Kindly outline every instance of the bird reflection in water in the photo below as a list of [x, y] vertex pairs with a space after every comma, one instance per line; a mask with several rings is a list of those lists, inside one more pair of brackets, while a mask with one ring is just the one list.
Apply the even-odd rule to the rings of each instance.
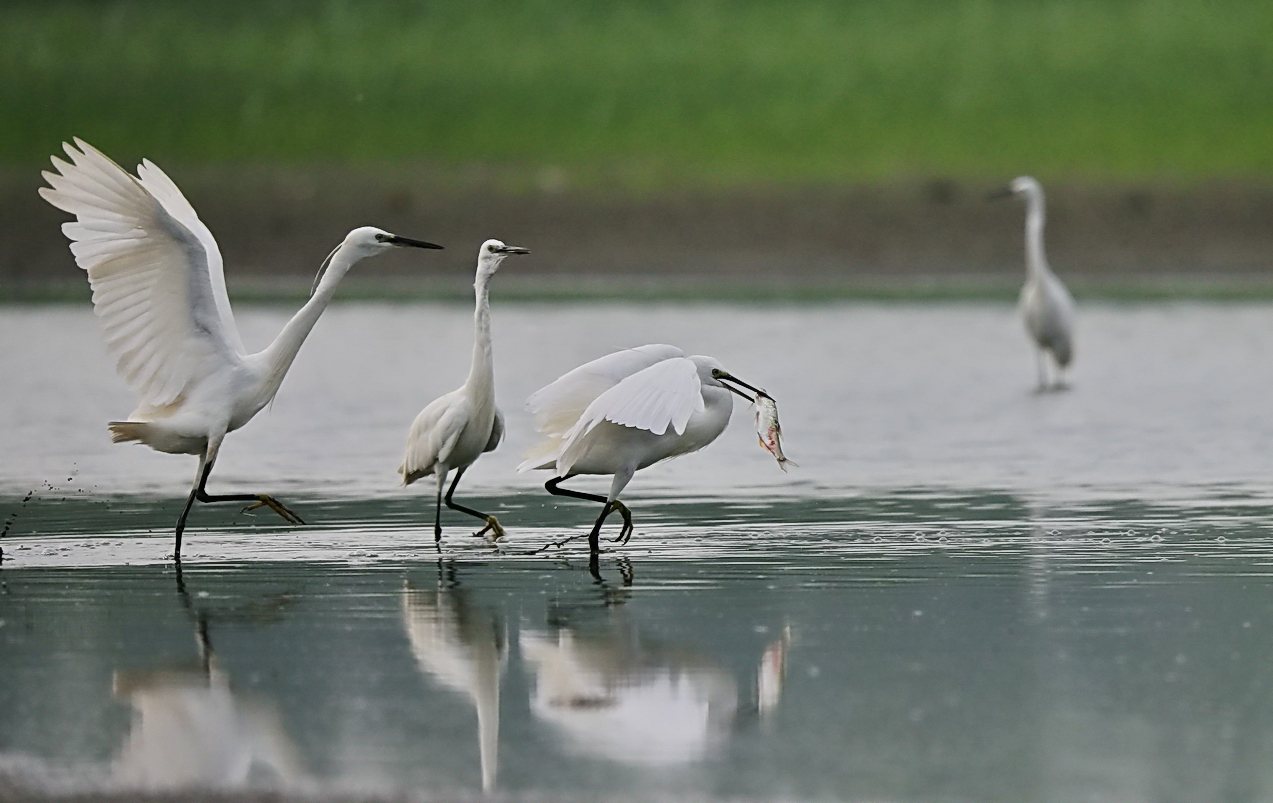
[[507, 662], [506, 633], [501, 619], [489, 608], [473, 604], [466, 590], [460, 587], [454, 565], [449, 562], [438, 566], [438, 582], [434, 588], [415, 588], [405, 582], [402, 593], [402, 615], [412, 652], [421, 671], [445, 687], [470, 699], [476, 708], [479, 751], [483, 791], [494, 789], [498, 767], [500, 684]]
[[303, 771], [298, 751], [286, 732], [276, 706], [270, 701], [236, 692], [216, 658], [210, 638], [207, 612], [194, 607], [178, 566], [177, 577], [178, 592], [194, 626], [198, 655], [192, 665], [135, 671], [117, 671], [114, 680], [114, 695], [128, 702], [133, 710], [131, 729], [113, 762], [113, 780], [131, 788], [207, 788], [222, 789], [286, 784], [299, 778]]
[[[549, 611], [549, 631], [521, 630], [518, 648], [535, 683], [531, 696], [532, 714], [556, 730], [567, 748], [576, 753], [639, 766], [673, 766], [689, 764], [708, 756], [734, 732], [773, 712], [780, 702], [790, 637], [789, 628], [765, 649], [756, 671], [756, 702], [742, 700], [734, 675], [714, 659], [692, 648], [648, 638], [631, 622], [624, 609], [613, 604], [613, 589], [600, 581], [603, 609], [571, 610], [559, 604]], [[631, 586], [631, 566], [621, 567], [626, 585]]]

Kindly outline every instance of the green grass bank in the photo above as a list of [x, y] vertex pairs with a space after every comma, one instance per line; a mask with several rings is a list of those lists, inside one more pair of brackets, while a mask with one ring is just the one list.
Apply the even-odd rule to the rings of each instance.
[[41, 164], [61, 139], [81, 135], [128, 165], [145, 155], [163, 163], [270, 162], [428, 165], [437, 170], [436, 182], [497, 181], [511, 190], [561, 184], [661, 191], [673, 187], [726, 187], [878, 182], [926, 176], [1003, 177], [1024, 173], [1096, 183], [1160, 180], [1185, 183], [1218, 177], [1262, 181], [1273, 175], [1273, 4], [1238, 0], [770, 0], [763, 2], [708, 0], [533, 0], [343, 1], [237, 0], [198, 4], [147, 0], [48, 0], [0, 4], [0, 103], [9, 117], [0, 130], [0, 161], [14, 165]]

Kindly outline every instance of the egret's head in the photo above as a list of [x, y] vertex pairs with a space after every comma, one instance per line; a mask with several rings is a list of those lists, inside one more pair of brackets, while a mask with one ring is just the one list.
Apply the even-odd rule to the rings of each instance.
[[373, 255], [393, 247], [407, 246], [420, 248], [441, 249], [442, 246], [423, 241], [396, 235], [375, 227], [366, 226], [352, 230], [343, 241], [342, 246], [352, 250], [359, 258]]
[[497, 271], [504, 258], [511, 254], [529, 254], [530, 250], [520, 247], [507, 245], [498, 239], [491, 239], [484, 242], [480, 248], [478, 260], [478, 272], [485, 275], [490, 275]]
[[1004, 187], [990, 193], [989, 199], [997, 199], [1017, 195], [1021, 196], [1042, 198], [1043, 191], [1040, 183], [1031, 176], [1019, 176]]
[[[742, 381], [723, 369], [717, 361], [709, 357], [691, 357], [699, 367], [699, 371], [704, 383], [722, 387], [737, 394], [750, 401], [754, 401], [754, 395], [768, 396], [767, 392], [762, 389]], [[738, 386], [751, 390], [752, 394], [744, 393]], [[708, 373], [704, 378], [704, 371]]]
[[346, 267], [355, 262], [393, 247], [407, 246], [420, 248], [439, 249], [444, 247], [431, 243], [395, 235], [375, 227], [366, 226], [351, 230], [338, 247], [328, 255], [320, 267], [311, 289], [311, 296], [330, 265], [333, 258], [338, 252], [345, 251], [350, 258], [346, 263]]

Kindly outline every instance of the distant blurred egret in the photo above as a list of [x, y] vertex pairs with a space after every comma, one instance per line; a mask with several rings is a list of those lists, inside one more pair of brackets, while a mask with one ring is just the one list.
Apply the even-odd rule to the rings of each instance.
[[243, 426], [274, 397], [291, 363], [346, 272], [359, 260], [395, 246], [442, 247], [368, 227], [354, 229], [323, 262], [310, 297], [267, 348], [255, 354], [246, 354], [231, 312], [218, 248], [211, 234], [169, 176], [145, 159], [134, 177], [96, 149], [76, 137], [75, 146], [63, 144], [71, 163], [52, 157], [57, 173], [42, 173], [49, 185], [38, 190], [46, 201], [78, 218], [62, 225], [78, 265], [87, 271], [107, 347], [116, 359], [118, 373], [141, 400], [127, 421], [109, 423], [114, 442], [139, 441], [161, 452], [198, 455], [200, 459], [194, 485], [176, 525], [174, 556], [179, 560], [183, 530], [195, 499], [204, 502], [250, 502], [249, 509], [266, 505], [290, 523], [303, 523], [301, 518], [267, 494], [208, 495], [204, 488], [226, 434]]
[[[670, 345], [653, 344], [612, 353], [574, 369], [532, 395], [526, 403], [538, 430], [546, 438], [519, 467], [519, 471], [555, 468], [555, 477], [544, 486], [550, 493], [604, 503], [589, 536], [590, 550], [598, 551], [599, 532], [608, 514], [618, 510], [624, 521], [618, 540], [626, 542], [633, 530], [631, 512], [618, 498], [636, 471], [666, 459], [699, 450], [714, 441], [727, 426], [732, 410], [731, 391], [750, 401], [754, 398], [727, 383], [737, 384], [759, 394], [764, 392], [730, 375], [710, 356], [690, 356]], [[580, 474], [614, 475], [607, 497], [560, 488], [559, 483]]]
[[[470, 372], [464, 386], [433, 401], [420, 412], [410, 428], [400, 472], [405, 486], [425, 476], [434, 475], [438, 479], [435, 512], [435, 544], [441, 540], [440, 510], [443, 501], [451, 508], [484, 520], [486, 525], [475, 534], [479, 536], [489, 531], [496, 540], [506, 534], [496, 517], [456, 503], [452, 497], [463, 473], [481, 454], [494, 450], [504, 435], [504, 418], [495, 403], [493, 363], [488, 292], [489, 282], [509, 254], [529, 254], [528, 250], [491, 239], [482, 244], [479, 252], [475, 283], [475, 335]], [[457, 475], [443, 498], [443, 490], [450, 469], [457, 469]]]
[[1043, 189], [1037, 180], [1027, 175], [1015, 179], [1005, 188], [992, 194], [992, 199], [1021, 194], [1027, 203], [1026, 230], [1026, 281], [1021, 291], [1019, 305], [1027, 330], [1038, 346], [1039, 389], [1047, 389], [1047, 354], [1051, 355], [1056, 367], [1056, 377], [1051, 387], [1060, 387], [1064, 370], [1073, 358], [1073, 301], [1067, 289], [1049, 267], [1043, 245], [1045, 206]]

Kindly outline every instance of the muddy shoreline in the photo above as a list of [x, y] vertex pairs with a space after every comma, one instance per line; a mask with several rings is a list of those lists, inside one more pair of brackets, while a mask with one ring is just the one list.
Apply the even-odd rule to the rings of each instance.
[[[533, 250], [535, 280], [520, 285], [579, 289], [592, 283], [707, 294], [745, 287], [907, 286], [924, 283], [1005, 286], [1019, 277], [1023, 260], [1021, 203], [985, 200], [992, 183], [927, 180], [876, 186], [674, 191], [645, 194], [551, 186], [513, 191], [475, 183], [436, 182], [426, 171], [388, 176], [371, 170], [255, 168], [171, 170], [221, 245], [230, 285], [296, 291], [349, 228], [369, 224], [445, 244], [445, 252], [388, 256], [362, 263], [351, 276], [365, 287], [446, 287], [470, 271], [477, 244], [492, 236]], [[1055, 270], [1079, 283], [1147, 283], [1166, 277], [1191, 281], [1227, 280], [1256, 285], [1273, 276], [1273, 184], [1219, 182], [1187, 186], [1094, 186], [1054, 184], [1048, 187], [1047, 249]], [[11, 292], [82, 283], [57, 226], [67, 217], [38, 198], [39, 171], [0, 169], [0, 281]]]

